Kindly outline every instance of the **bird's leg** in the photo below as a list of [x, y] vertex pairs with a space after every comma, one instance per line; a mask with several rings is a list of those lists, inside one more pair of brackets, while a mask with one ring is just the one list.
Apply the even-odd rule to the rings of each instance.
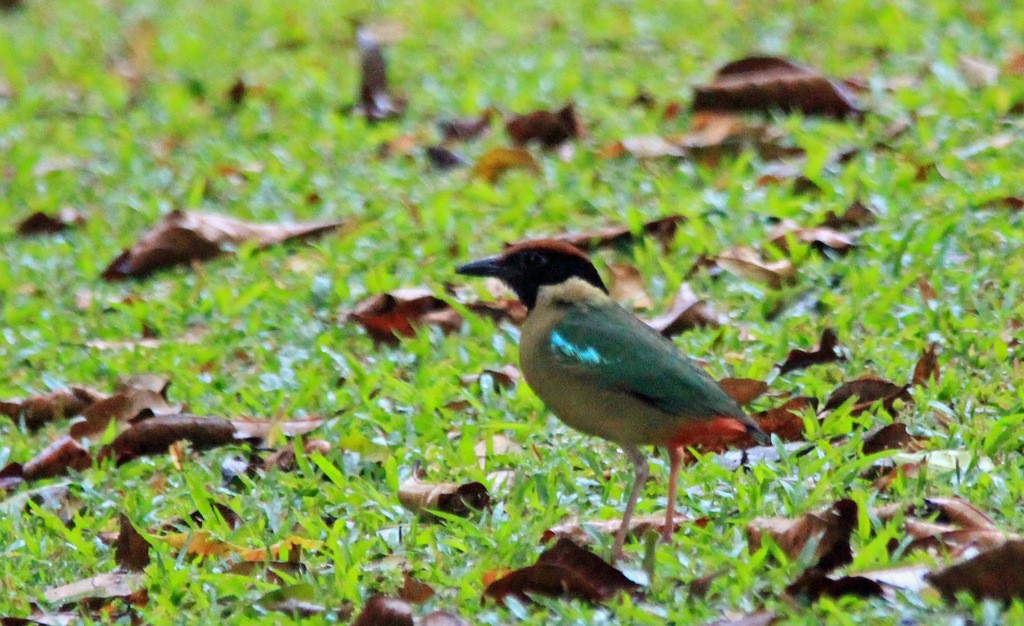
[[678, 477], [683, 457], [683, 452], [682, 448], [674, 446], [669, 446], [668, 450], [670, 461], [670, 469], [666, 521], [661, 534], [662, 540], [669, 544], [672, 540], [675, 528], [675, 506], [677, 494]]
[[649, 469], [646, 457], [636, 445], [622, 445], [624, 451], [634, 467], [634, 481], [623, 515], [621, 524], [616, 534], [611, 558], [613, 563], [617, 560], [623, 558], [624, 554], [622, 550], [631, 519], [639, 497], [649, 475]]

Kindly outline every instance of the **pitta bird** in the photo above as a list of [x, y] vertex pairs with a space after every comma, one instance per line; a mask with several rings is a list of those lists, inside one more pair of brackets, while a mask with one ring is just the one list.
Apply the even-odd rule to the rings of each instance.
[[619, 444], [635, 468], [635, 478], [614, 543], [612, 558], [620, 558], [630, 520], [649, 473], [647, 458], [639, 446], [652, 445], [668, 448], [670, 463], [667, 515], [662, 537], [671, 542], [678, 477], [685, 448], [696, 444], [731, 441], [748, 434], [764, 444], [770, 440], [718, 383], [697, 364], [682, 354], [674, 344], [613, 301], [597, 270], [584, 253], [569, 244], [554, 240], [535, 240], [511, 247], [502, 254], [462, 265], [455, 270], [461, 275], [495, 277], [509, 286], [529, 311], [520, 336], [520, 365], [527, 383], [560, 420], [577, 430]]

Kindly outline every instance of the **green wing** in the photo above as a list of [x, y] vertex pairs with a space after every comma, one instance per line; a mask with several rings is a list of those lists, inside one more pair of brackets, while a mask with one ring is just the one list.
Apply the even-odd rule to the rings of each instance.
[[697, 418], [732, 416], [747, 421], [744, 412], [701, 367], [681, 353], [674, 344], [640, 321], [623, 308], [613, 304], [599, 307], [573, 307], [551, 332], [549, 347], [556, 360], [575, 374], [605, 388], [615, 388], [630, 394], [668, 414]]

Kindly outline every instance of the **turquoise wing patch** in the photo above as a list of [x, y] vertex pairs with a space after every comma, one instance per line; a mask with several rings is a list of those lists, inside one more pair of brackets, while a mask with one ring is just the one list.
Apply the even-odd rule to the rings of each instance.
[[597, 349], [592, 346], [583, 345], [574, 343], [569, 340], [559, 332], [556, 331], [551, 334], [550, 345], [552, 350], [572, 360], [589, 365], [599, 365], [606, 362]]

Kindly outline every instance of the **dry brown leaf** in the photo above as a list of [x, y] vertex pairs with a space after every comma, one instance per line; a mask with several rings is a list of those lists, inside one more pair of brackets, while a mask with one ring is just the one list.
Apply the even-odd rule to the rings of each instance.
[[120, 530], [115, 545], [115, 561], [120, 568], [127, 571], [142, 571], [150, 562], [150, 544], [136, 529], [124, 513], [119, 513], [119, 526]]
[[501, 434], [494, 434], [480, 441], [474, 445], [474, 452], [482, 469], [486, 466], [486, 459], [490, 453], [497, 456], [504, 455], [515, 455], [520, 453], [524, 450], [520, 445], [505, 435]]
[[765, 393], [770, 386], [764, 381], [746, 378], [725, 378], [718, 381], [723, 390], [738, 404], [742, 406], [749, 404]]
[[75, 209], [68, 207], [64, 207], [55, 214], [40, 212], [33, 213], [21, 221], [15, 230], [19, 236], [34, 236], [58, 233], [84, 224], [86, 220], [84, 216]]
[[86, 579], [48, 589], [43, 592], [43, 597], [50, 605], [64, 605], [91, 599], [125, 598], [131, 596], [144, 587], [144, 575], [134, 572], [112, 572], [94, 576]]
[[832, 251], [838, 254], [844, 254], [856, 246], [856, 237], [827, 227], [801, 227], [791, 220], [786, 219], [779, 222], [770, 232], [768, 236], [768, 242], [788, 254], [789, 250], [789, 238], [810, 245], [820, 252]]
[[925, 576], [926, 581], [940, 591], [947, 600], [954, 601], [957, 593], [966, 592], [977, 598], [989, 598], [1009, 603], [1015, 599], [1024, 598], [1024, 568], [1020, 567], [1024, 561], [1024, 539], [1011, 540], [998, 547], [984, 552], [963, 562], [951, 566], [941, 571], [930, 573]]
[[35, 480], [63, 475], [70, 470], [83, 471], [92, 465], [92, 455], [70, 436], [64, 436], [52, 443], [30, 460], [24, 463], [22, 470], [22, 475], [26, 481]]
[[911, 451], [917, 451], [923, 447], [919, 438], [910, 435], [905, 424], [893, 423], [880, 428], [864, 437], [863, 454], [870, 455], [889, 450], [901, 449]]
[[608, 267], [611, 277], [609, 289], [612, 298], [627, 309], [638, 310], [646, 310], [652, 307], [651, 296], [646, 292], [644, 278], [639, 269], [632, 265], [612, 263]]
[[523, 602], [530, 602], [530, 593], [555, 597], [580, 599], [592, 602], [603, 602], [622, 592], [636, 593], [640, 586], [629, 579], [618, 570], [594, 554], [578, 546], [570, 540], [562, 538], [551, 548], [542, 553], [535, 564], [512, 572], [490, 584], [484, 592], [484, 598], [489, 597], [503, 605], [507, 596], [512, 596]]
[[363, 610], [356, 619], [352, 622], [352, 626], [414, 626], [414, 621], [412, 615], [412, 609], [409, 603], [401, 599], [388, 597], [380, 595], [375, 595], [369, 599]]
[[626, 138], [606, 146], [599, 151], [599, 155], [605, 158], [619, 158], [627, 155], [637, 159], [652, 159], [670, 157], [685, 157], [686, 151], [678, 145], [660, 136], [651, 135]]
[[18, 401], [0, 401], [0, 414], [5, 415], [14, 421], [24, 420], [25, 426], [30, 430], [37, 430], [47, 423], [62, 418], [69, 418], [78, 415], [92, 404], [105, 398], [106, 395], [87, 387], [74, 386], [67, 388], [34, 396]]
[[175, 210], [169, 213], [155, 226], [143, 234], [137, 243], [117, 257], [104, 271], [102, 277], [109, 281], [146, 276], [157, 270], [179, 264], [206, 260], [228, 252], [233, 247], [250, 243], [262, 248], [289, 241], [309, 239], [339, 228], [343, 222], [327, 222], [284, 224], [261, 224], [247, 222], [223, 215]]
[[779, 289], [784, 285], [794, 283], [796, 275], [796, 268], [789, 260], [766, 261], [757, 251], [747, 246], [739, 246], [722, 251], [715, 259], [715, 263], [726, 271], [741, 278], [767, 284], [770, 288]]
[[491, 121], [496, 112], [493, 108], [489, 107], [481, 112], [479, 116], [470, 118], [458, 118], [437, 122], [445, 142], [466, 141], [487, 135], [491, 127]]
[[719, 314], [705, 301], [698, 298], [688, 283], [682, 283], [668, 311], [661, 315], [645, 322], [650, 326], [666, 337], [671, 337], [691, 329], [704, 327], [717, 328], [724, 322], [723, 317]]
[[418, 147], [418, 142], [415, 136], [408, 134], [403, 134], [381, 144], [377, 150], [377, 156], [381, 159], [387, 159], [395, 157], [410, 156]]
[[525, 114], [512, 116], [505, 122], [506, 130], [513, 142], [520, 147], [534, 142], [546, 149], [555, 148], [567, 141], [581, 137], [585, 131], [572, 102], [557, 111], [538, 110]]
[[404, 98], [394, 97], [389, 93], [387, 75], [387, 64], [383, 51], [382, 43], [372, 29], [360, 29], [357, 33], [357, 42], [360, 52], [361, 79], [359, 99], [354, 108], [355, 113], [363, 115], [371, 123], [400, 117], [404, 113], [407, 103]]
[[399, 597], [405, 601], [414, 604], [424, 604], [434, 596], [435, 592], [431, 586], [418, 580], [406, 573], [404, 577], [403, 587], [399, 590]]
[[142, 388], [129, 387], [105, 399], [95, 402], [82, 412], [82, 420], [70, 424], [69, 435], [78, 440], [97, 438], [105, 432], [111, 422], [120, 425], [156, 415], [165, 415], [179, 413], [183, 406], [170, 404], [162, 393]]
[[783, 134], [779, 131], [763, 124], [755, 123], [743, 116], [725, 113], [707, 112], [696, 112], [693, 117], [690, 126], [685, 134], [671, 137], [670, 141], [695, 160], [709, 167], [717, 167], [724, 156], [738, 154], [744, 150], [749, 149], [757, 153], [762, 159], [767, 161], [790, 157], [801, 157], [805, 152], [798, 146], [785, 144]]
[[852, 94], [840, 83], [827, 79], [816, 71], [784, 59], [772, 57], [749, 57], [728, 64], [719, 69], [712, 83], [695, 87], [693, 111], [748, 111], [769, 112], [773, 110], [798, 111], [808, 115], [822, 115], [838, 117], [860, 117], [863, 113]]
[[540, 167], [530, 152], [521, 148], [513, 148], [497, 147], [489, 150], [479, 158], [473, 168], [472, 175], [493, 184], [506, 172], [513, 169], [525, 169], [535, 173], [540, 172]]
[[[578, 233], [567, 233], [556, 235], [555, 239], [568, 243], [584, 251], [592, 251], [602, 247], [633, 243], [638, 239], [628, 226], [612, 226], [596, 230]], [[676, 214], [647, 222], [643, 225], [639, 234], [653, 237], [665, 246], [673, 241], [678, 227], [686, 218], [681, 215]], [[531, 240], [523, 239], [505, 246], [519, 245]]]
[[884, 588], [879, 582], [863, 576], [844, 576], [833, 579], [817, 568], [810, 568], [801, 574], [799, 578], [785, 588], [786, 595], [812, 603], [822, 597], [840, 598], [844, 596], [871, 597], [880, 597], [884, 595]]
[[810, 351], [799, 349], [791, 350], [785, 361], [777, 366], [781, 375], [818, 364], [845, 361], [846, 357], [837, 350], [839, 343], [836, 331], [831, 328], [825, 328], [822, 332], [818, 347]]
[[517, 385], [521, 377], [520, 371], [513, 365], [509, 364], [499, 368], [486, 368], [479, 374], [471, 374], [460, 377], [460, 381], [464, 385], [468, 385], [481, 382], [484, 377], [488, 377], [492, 382], [493, 386], [497, 389], [513, 388]]
[[938, 362], [936, 353], [937, 345], [933, 343], [926, 347], [915, 367], [911, 384], [914, 386], [928, 386], [931, 381], [939, 382], [941, 378], [941, 373]]
[[[264, 470], [268, 471], [275, 468], [284, 471], [293, 471], [297, 466], [297, 461], [294, 447], [289, 444], [280, 448], [267, 457], [263, 464]], [[332, 448], [330, 442], [322, 439], [309, 439], [303, 445], [304, 454], [308, 456], [317, 453], [324, 455], [328, 454]]]
[[865, 205], [859, 201], [855, 201], [846, 209], [842, 215], [837, 215], [834, 211], [829, 211], [819, 226], [836, 230], [844, 230], [861, 228], [872, 224], [877, 221], [877, 216]]
[[881, 403], [889, 414], [895, 414], [894, 403], [898, 400], [911, 403], [912, 399], [908, 391], [908, 386], [900, 386], [873, 375], [866, 375], [853, 381], [845, 382], [832, 392], [826, 402], [823, 410], [827, 412], [835, 409], [842, 405], [851, 398], [856, 398], [856, 402], [851, 409], [851, 414], [856, 415], [869, 409], [876, 403]]
[[462, 325], [462, 318], [448, 303], [436, 297], [428, 290], [421, 288], [402, 288], [386, 293], [373, 295], [359, 303], [347, 317], [361, 325], [375, 341], [396, 344], [401, 336], [415, 336], [417, 326], [437, 326], [447, 333], [456, 330]]
[[425, 153], [429, 162], [435, 169], [442, 170], [449, 170], [467, 166], [469, 164], [466, 159], [445, 147], [441, 146], [429, 146], [425, 149]]
[[807, 513], [797, 518], [756, 518], [747, 527], [747, 535], [751, 551], [759, 550], [766, 538], [771, 538], [788, 557], [795, 560], [812, 542], [817, 542], [813, 554], [817, 562], [814, 567], [824, 573], [853, 561], [850, 544], [851, 534], [857, 523], [858, 505], [850, 499], [843, 499], [821, 512]]
[[432, 510], [464, 517], [469, 515], [472, 511], [486, 508], [490, 503], [490, 497], [485, 486], [477, 481], [463, 484], [451, 483], [425, 483], [415, 476], [400, 484], [397, 500], [409, 511], [430, 517]]

